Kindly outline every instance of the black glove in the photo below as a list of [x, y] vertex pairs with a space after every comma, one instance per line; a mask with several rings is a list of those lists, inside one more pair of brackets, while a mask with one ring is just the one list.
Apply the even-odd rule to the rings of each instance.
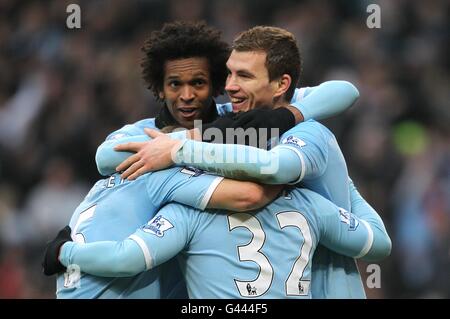
[[295, 126], [295, 117], [293, 113], [288, 109], [284, 107], [280, 107], [276, 109], [264, 108], [253, 109], [247, 112], [238, 113], [235, 119], [236, 119], [233, 126], [235, 128], [242, 127], [240, 128], [246, 129], [252, 127], [256, 129], [263, 128], [270, 130], [272, 128], [279, 128], [279, 132], [280, 136], [290, 129]]
[[68, 225], [61, 230], [59, 232], [55, 239], [47, 243], [43, 262], [42, 263], [43, 271], [45, 275], [50, 276], [65, 271], [66, 267], [61, 264], [58, 258], [60, 250], [60, 248], [65, 242], [72, 241], [71, 234], [71, 229]]
[[[214, 121], [210, 123], [202, 125], [202, 139], [204, 142], [224, 144], [226, 143], [226, 129], [229, 128], [233, 128], [233, 125], [235, 121], [236, 114], [232, 113], [228, 113], [223, 116], [218, 118]], [[204, 135], [205, 131], [210, 128], [215, 128], [220, 130], [222, 134], [223, 139], [219, 138], [219, 136], [206, 136]]]
[[[229, 113], [209, 124], [203, 125], [203, 131], [202, 133], [203, 141], [208, 142], [226, 144], [239, 144], [250, 145], [256, 147], [260, 146], [265, 149], [268, 146], [266, 142], [275, 136], [271, 135], [271, 128], [279, 128], [279, 134], [277, 138], [293, 127], [295, 126], [295, 117], [293, 113], [286, 108], [282, 107], [275, 109], [260, 107], [259, 108], [251, 110], [247, 112], [233, 113]], [[241, 138], [238, 136], [226, 136], [226, 128], [233, 128], [231, 129], [241, 128], [245, 130], [249, 128], [256, 128], [256, 141], [250, 140], [250, 135], [246, 135]], [[217, 136], [211, 137], [203, 135], [207, 128], [216, 128], [221, 131], [223, 139], [218, 138]], [[260, 128], [265, 128], [261, 133], [259, 130]]]

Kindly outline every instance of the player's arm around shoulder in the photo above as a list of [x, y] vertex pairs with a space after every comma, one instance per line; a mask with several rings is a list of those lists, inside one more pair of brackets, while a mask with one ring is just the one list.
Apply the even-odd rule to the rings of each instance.
[[351, 203], [351, 210], [354, 215], [361, 219], [366, 221], [373, 234], [373, 243], [372, 247], [362, 259], [369, 262], [379, 261], [389, 256], [392, 249], [392, 242], [381, 218], [374, 208], [361, 196], [351, 179], [349, 179], [349, 188]]
[[318, 221], [320, 237], [320, 243], [332, 250], [340, 254], [354, 258], [363, 258], [373, 248], [373, 233], [367, 222], [348, 212], [344, 209], [337, 206], [333, 203], [320, 195], [313, 192], [309, 191], [310, 205], [311, 212], [314, 214]]
[[146, 143], [151, 139], [146, 135], [136, 135], [134, 136], [126, 136], [115, 139], [106, 140], [98, 147], [96, 152], [95, 159], [97, 167], [99, 173], [104, 176], [108, 176], [116, 172], [116, 167], [124, 161], [134, 154], [134, 152], [128, 151], [116, 151], [115, 147], [119, 145], [135, 143]]
[[233, 179], [223, 179], [215, 190], [206, 208], [229, 210], [239, 212], [245, 212], [255, 210], [263, 207], [276, 198], [280, 192], [283, 186], [281, 185], [265, 185], [252, 182], [232, 180]]
[[315, 87], [307, 87], [296, 90], [292, 100], [291, 101], [291, 105], [296, 108], [302, 113], [303, 119], [305, 121], [312, 119], [320, 120], [334, 116], [343, 112], [352, 106], [359, 97], [359, 91], [353, 84], [347, 81], [337, 80], [327, 81]]
[[132, 124], [128, 124], [108, 135], [104, 142], [97, 148], [95, 159], [98, 171], [101, 175], [106, 176], [110, 175], [116, 172], [116, 167], [134, 153], [131, 152], [118, 152], [113, 149], [118, 145], [133, 142], [144, 142], [149, 140], [149, 138], [145, 133], [144, 128], [147, 127], [154, 128], [154, 119], [145, 119]]
[[145, 264], [147, 270], [157, 266], [167, 261], [175, 256], [187, 246], [188, 246], [194, 234], [196, 228], [201, 224], [202, 212], [193, 208], [175, 203], [169, 203], [159, 210], [155, 217], [146, 224], [141, 227], [133, 234], [129, 238], [137, 243], [140, 248], [145, 259]]
[[138, 245], [130, 239], [122, 241], [103, 241], [88, 243], [77, 243], [70, 241], [63, 244], [60, 251], [59, 260], [66, 268], [70, 265], [77, 265], [81, 271], [92, 275], [106, 277], [126, 277], [135, 275], [145, 270], [145, 266], [144, 259]]
[[[295, 127], [287, 132], [281, 137], [280, 144], [275, 147], [272, 151], [284, 150], [284, 154], [288, 150], [296, 155], [296, 161], [300, 164], [300, 168], [297, 172], [296, 178], [288, 182], [291, 184], [295, 184], [305, 179], [317, 178], [323, 174], [328, 164], [328, 140], [325, 131], [325, 127], [321, 124], [313, 120], [297, 124]], [[286, 155], [281, 156], [280, 160], [283, 164], [288, 163]], [[287, 165], [284, 169], [288, 169]]]

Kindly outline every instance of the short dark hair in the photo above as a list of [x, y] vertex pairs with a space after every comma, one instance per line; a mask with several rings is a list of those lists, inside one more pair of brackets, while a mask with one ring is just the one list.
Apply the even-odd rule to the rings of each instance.
[[152, 90], [157, 99], [159, 99], [159, 94], [163, 89], [164, 73], [164, 69], [166, 61], [196, 57], [208, 59], [210, 76], [212, 83], [213, 95], [217, 96], [223, 93], [227, 74], [226, 62], [230, 53], [229, 45], [221, 39], [221, 32], [214, 28], [207, 26], [205, 22], [194, 22], [178, 21], [180, 22], [166, 23], [161, 30], [153, 31], [148, 39], [146, 40], [142, 49], [145, 55], [142, 61], [143, 73], [143, 77], [150, 90]]
[[292, 82], [286, 93], [286, 100], [290, 101], [292, 99], [294, 92], [299, 80], [302, 64], [300, 51], [294, 35], [286, 30], [280, 28], [267, 26], [257, 26], [239, 34], [233, 42], [232, 49], [240, 52], [253, 51], [264, 51], [267, 55], [265, 65], [268, 71], [270, 81], [280, 78], [283, 74], [287, 74], [291, 76]]

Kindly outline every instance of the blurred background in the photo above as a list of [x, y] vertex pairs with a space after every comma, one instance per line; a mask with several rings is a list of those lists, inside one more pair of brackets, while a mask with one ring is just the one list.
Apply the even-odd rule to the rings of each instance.
[[[303, 55], [304, 66], [300, 86], [315, 86], [326, 80], [341, 79], [351, 81], [361, 91], [359, 101], [346, 113], [325, 122], [336, 135], [344, 152], [351, 176], [362, 194], [382, 216], [393, 241], [392, 255], [381, 264], [381, 288], [366, 288], [369, 298], [450, 298], [450, 153], [449, 2], [445, 0], [321, 1], [218, 0], [38, 1], [0, 0], [0, 298], [55, 298], [55, 281], [41, 274], [40, 262], [45, 242], [67, 223], [74, 209], [83, 198], [95, 180], [99, 179], [94, 159], [96, 149], [108, 133], [126, 124], [154, 115], [159, 106], [145, 87], [140, 73], [141, 45], [152, 30], [161, 28], [162, 23], [178, 19], [191, 20], [203, 19], [221, 30], [229, 43], [238, 32], [259, 24], [282, 26], [296, 35]], [[69, 3], [79, 4], [81, 9], [81, 29], [68, 29], [66, 8]], [[368, 29], [366, 7], [373, 2], [381, 7], [381, 28]], [[363, 279], [372, 274], [362, 262], [360, 268]]]

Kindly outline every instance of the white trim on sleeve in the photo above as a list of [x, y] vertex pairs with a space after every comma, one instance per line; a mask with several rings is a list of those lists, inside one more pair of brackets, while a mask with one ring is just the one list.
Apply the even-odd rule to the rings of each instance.
[[203, 197], [201, 201], [199, 209], [202, 210], [206, 209], [207, 206], [214, 192], [219, 184], [224, 178], [225, 177], [217, 176], [219, 177], [215, 178], [209, 187], [207, 191]]
[[368, 234], [368, 238], [363, 248], [360, 253], [356, 256], [353, 258], [361, 258], [365, 256], [369, 251], [371, 248], [373, 244], [374, 234], [373, 236], [373, 231], [370, 225], [367, 221], [363, 220], [360, 220], [361, 223], [367, 228]]
[[133, 240], [138, 244], [142, 251], [144, 255], [146, 267], [146, 271], [147, 270], [151, 269], [152, 265], [152, 260], [149, 249], [143, 239], [138, 236], [134, 234], [128, 237]]
[[300, 160], [301, 164], [301, 170], [300, 175], [298, 179], [292, 182], [289, 182], [288, 185], [294, 185], [300, 182], [304, 178], [306, 171], [306, 166], [304, 158], [302, 152], [296, 148], [288, 145], [289, 144], [280, 144], [276, 147], [279, 148], [285, 148], [294, 151], [298, 156]]

